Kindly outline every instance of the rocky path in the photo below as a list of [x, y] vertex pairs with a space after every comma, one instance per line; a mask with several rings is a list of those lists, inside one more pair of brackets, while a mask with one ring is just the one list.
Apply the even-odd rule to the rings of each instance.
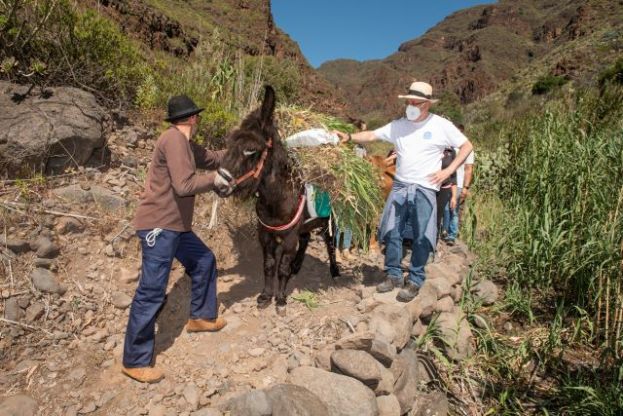
[[[221, 203], [218, 222], [211, 221], [213, 198], [208, 195], [199, 199], [195, 230], [216, 254], [219, 271], [219, 301], [229, 325], [220, 333], [187, 334], [183, 329], [188, 317], [190, 283], [179, 263], [174, 265], [168, 289], [168, 300], [157, 321], [156, 361], [167, 377], [156, 385], [143, 385], [120, 374], [120, 363], [125, 327], [140, 263], [139, 245], [127, 223], [134, 210], [128, 203], [143, 183], [136, 159], [148, 157], [150, 142], [131, 140], [132, 152], [110, 140], [117, 167], [104, 172], [86, 169], [38, 187], [33, 185], [3, 189], [4, 210], [0, 226], [1, 293], [0, 351], [0, 415], [260, 415], [445, 415], [451, 408], [461, 413], [461, 403], [449, 401], [429, 352], [434, 348], [453, 362], [469, 356], [474, 348], [470, 326], [459, 306], [473, 258], [464, 246], [443, 247], [428, 268], [429, 281], [416, 299], [408, 304], [396, 302], [396, 293], [376, 294], [374, 287], [383, 277], [380, 257], [363, 255], [341, 264], [343, 276], [336, 282], [329, 277], [327, 257], [320, 239], [312, 241], [301, 272], [290, 283], [291, 296], [286, 316], [278, 316], [272, 306], [259, 311], [254, 300], [263, 285], [261, 252], [255, 236], [254, 220], [237, 200]], [[495, 286], [482, 282], [471, 288], [487, 304], [497, 297]]]
[[[412, 337], [425, 333], [425, 323], [403, 314], [403, 305], [396, 302], [394, 293], [379, 295], [374, 293], [374, 284], [382, 278], [377, 259], [361, 258], [342, 265], [343, 276], [338, 283], [331, 280], [322, 243], [312, 244], [302, 271], [292, 282], [294, 296], [314, 293], [315, 306], [290, 299], [286, 317], [278, 316], [273, 308], [258, 310], [254, 301], [261, 288], [261, 255], [253, 240], [226, 241], [217, 234], [206, 239], [221, 259], [219, 293], [222, 313], [230, 323], [223, 332], [212, 334], [188, 334], [184, 330], [189, 308], [189, 280], [178, 265], [172, 272], [167, 303], [158, 320], [157, 364], [166, 371], [166, 380], [156, 385], [146, 385], [135, 382], [120, 374], [120, 360], [129, 302], [135, 285], [139, 254], [135, 245], [125, 250], [124, 259], [106, 256], [106, 245], [100, 248], [103, 252], [96, 261], [90, 254], [78, 255], [84, 259], [69, 267], [62, 283], [72, 286], [65, 294], [47, 294], [38, 299], [20, 295], [5, 300], [5, 316], [42, 329], [38, 330], [12, 325], [3, 329], [3, 344], [12, 351], [4, 354], [2, 383], [6, 388], [6, 397], [20, 392], [37, 401], [40, 414], [53, 415], [93, 414], [97, 415], [138, 414], [161, 415], [216, 415], [230, 399], [249, 391], [260, 391], [274, 385], [292, 381], [293, 374], [318, 380], [318, 375], [292, 372], [295, 368], [319, 367], [329, 370], [335, 343], [348, 336], [362, 336], [361, 344], [379, 338], [394, 356]], [[460, 296], [450, 284], [435, 284], [430, 299], [441, 297], [440, 302], [424, 301], [419, 315], [425, 315], [437, 311], [450, 317], [454, 303], [442, 301]], [[57, 321], [69, 322], [69, 331], [54, 330]], [[243, 412], [230, 414], [272, 414], [248, 409]], [[343, 414], [361, 414], [348, 404]], [[10, 312], [6, 308], [16, 300], [18, 312]], [[468, 345], [461, 350], [450, 354], [468, 354]], [[347, 363], [353, 360], [347, 356], [340, 358]], [[391, 385], [382, 391], [388, 393], [394, 389]], [[346, 387], [345, 396], [355, 394]]]

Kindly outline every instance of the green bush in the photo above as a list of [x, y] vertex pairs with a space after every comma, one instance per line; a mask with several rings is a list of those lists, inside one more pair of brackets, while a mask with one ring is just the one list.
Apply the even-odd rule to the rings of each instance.
[[591, 313], [599, 325], [601, 339], [609, 342], [614, 349], [623, 350], [620, 339], [613, 335], [623, 330], [623, 322], [604, 322], [602, 317], [615, 314], [621, 306], [619, 281], [623, 278], [621, 245], [623, 241], [623, 136], [623, 87], [611, 85], [606, 95], [590, 92], [580, 93], [572, 104], [556, 102], [549, 104], [540, 115], [528, 117], [510, 126], [507, 131], [509, 161], [506, 167], [499, 172], [500, 194], [510, 212], [504, 244], [511, 260], [507, 266], [511, 275], [525, 287], [538, 288], [556, 293], [568, 304], [577, 306]]
[[[623, 345], [623, 284], [623, 251], [623, 86], [607, 82], [603, 91], [591, 90], [546, 103], [540, 114], [526, 115], [505, 126], [500, 137], [503, 143], [495, 152], [479, 151], [476, 165], [474, 185], [476, 193], [463, 214], [462, 234], [479, 255], [478, 273], [507, 280], [505, 308], [515, 315], [525, 315], [539, 330], [547, 328], [547, 337], [531, 346], [531, 353], [543, 364], [535, 372], [551, 375], [552, 384], [537, 401], [545, 414], [622, 415]], [[505, 376], [509, 384], [493, 400], [498, 402], [496, 414], [510, 406], [513, 414], [523, 414], [526, 397], [522, 389], [532, 392], [534, 384], [526, 385], [520, 370], [511, 370]], [[568, 350], [587, 351], [599, 357], [597, 368], [587, 365], [572, 370], [562, 357]], [[504, 370], [507, 362], [497, 351], [480, 351], [495, 360], [495, 372]], [[535, 342], [528, 334], [524, 342]], [[536, 328], [526, 324], [528, 333]]]
[[608, 82], [623, 85], [623, 58], [619, 58], [617, 61], [600, 73], [598, 80], [599, 86], [603, 89]]
[[123, 94], [123, 100], [130, 102], [135, 93], [141, 79], [151, 76], [151, 71], [144, 63], [137, 49], [126, 36], [121, 33], [115, 24], [91, 11], [77, 14], [72, 38], [70, 42], [74, 68], [73, 73], [83, 74], [80, 78], [83, 84], [92, 86], [96, 90], [104, 92], [107, 96], [111, 97], [115, 94]]
[[278, 101], [282, 103], [287, 103], [291, 102], [296, 98], [299, 91], [300, 79], [299, 71], [295, 63], [291, 61], [284, 61], [272, 56], [253, 56], [245, 58], [245, 76], [247, 83], [253, 85], [254, 83], [267, 84], [271, 85], [276, 91]]
[[92, 11], [84, 12], [78, 9], [74, 2], [67, 0], [46, 0], [35, 2], [24, 0], [8, 0], [0, 3], [0, 26], [0, 71], [3, 78], [16, 82], [37, 85], [43, 89], [48, 85], [71, 85], [96, 93], [100, 98], [110, 100], [117, 103], [130, 100], [141, 80], [149, 70], [144, 64], [138, 50], [127, 37], [122, 34], [114, 23]]
[[456, 94], [446, 91], [439, 98], [439, 102], [433, 107], [432, 111], [450, 120], [455, 124], [463, 124], [464, 121], [463, 112], [460, 100]]
[[225, 142], [224, 138], [228, 131], [232, 129], [236, 124], [238, 120], [237, 115], [229, 111], [221, 104], [215, 101], [211, 101], [206, 105], [206, 109], [202, 114], [202, 119], [200, 132], [206, 136], [207, 140], [205, 144], [207, 147], [215, 149], [221, 149], [225, 147]]
[[523, 93], [519, 90], [516, 89], [509, 93], [506, 100], [505, 104], [505, 108], [509, 109], [515, 107], [520, 103], [523, 98]]
[[552, 75], [547, 75], [538, 79], [535, 83], [532, 88], [532, 95], [541, 95], [546, 94], [563, 85], [569, 81], [565, 77]]

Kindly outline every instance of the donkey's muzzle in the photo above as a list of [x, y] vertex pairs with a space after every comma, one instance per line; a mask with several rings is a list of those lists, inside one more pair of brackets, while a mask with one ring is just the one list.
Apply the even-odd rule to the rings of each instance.
[[223, 168], [218, 168], [217, 173], [224, 179], [228, 182], [232, 184], [232, 188], [235, 188], [237, 184], [236, 185], [236, 181], [232, 175], [227, 169]]

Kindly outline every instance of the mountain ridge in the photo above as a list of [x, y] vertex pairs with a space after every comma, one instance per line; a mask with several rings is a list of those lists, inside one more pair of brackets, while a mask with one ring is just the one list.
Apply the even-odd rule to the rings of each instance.
[[620, 29], [623, 21], [623, 2], [616, 0], [604, 1], [568, 0], [564, 1], [542, 0], [520, 0], [516, 1], [502, 1], [493, 5], [476, 6], [455, 12], [417, 38], [403, 42], [394, 53], [383, 59], [369, 61], [335, 60], [323, 63], [318, 69], [348, 100], [357, 116], [368, 119], [391, 117], [402, 109], [399, 101], [391, 101], [391, 96], [401, 94], [413, 79], [430, 81], [438, 95], [453, 94], [463, 105], [476, 102], [494, 92], [522, 68], [546, 56], [561, 45], [570, 45], [570, 50], [579, 39], [606, 28]]

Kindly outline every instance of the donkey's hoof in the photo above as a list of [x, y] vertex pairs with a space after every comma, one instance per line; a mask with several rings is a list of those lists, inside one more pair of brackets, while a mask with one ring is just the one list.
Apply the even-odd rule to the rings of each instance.
[[330, 271], [331, 277], [335, 280], [339, 277], [341, 276], [340, 272], [338, 268], [332, 268]]
[[277, 315], [282, 317], [286, 316], [287, 309], [285, 304], [281, 305], [282, 304], [276, 304], [276, 311]]
[[258, 308], [262, 309], [267, 307], [271, 304], [272, 300], [272, 296], [267, 295], [263, 294], [260, 294], [257, 299]]

